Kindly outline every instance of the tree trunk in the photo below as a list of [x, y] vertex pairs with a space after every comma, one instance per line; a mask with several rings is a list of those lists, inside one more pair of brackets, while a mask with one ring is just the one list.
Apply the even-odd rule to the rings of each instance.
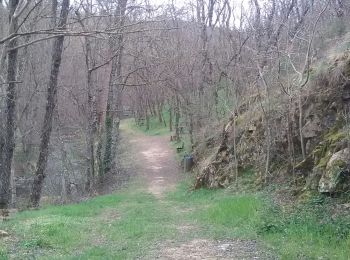
[[162, 106], [160, 102], [158, 100], [157, 102], [158, 117], [158, 119], [160, 124], [163, 123], [162, 112]]
[[[45, 172], [47, 164], [50, 140], [52, 129], [53, 113], [56, 105], [57, 99], [57, 84], [63, 49], [64, 36], [58, 36], [54, 41], [52, 50], [51, 71], [48, 86], [47, 101], [43, 125], [41, 135], [41, 140], [39, 154], [32, 190], [31, 197], [31, 203], [33, 207], [38, 207], [41, 196], [42, 189], [43, 183], [45, 176]], [[65, 28], [67, 20], [69, 9], [69, 0], [63, 0], [59, 23], [58, 24], [59, 28]]]
[[146, 130], [147, 132], [150, 128], [150, 119], [147, 109], [146, 110], [145, 114], [146, 112]]
[[301, 93], [299, 93], [298, 101], [299, 113], [299, 128], [300, 142], [302, 154], [303, 161], [304, 160], [306, 159], [305, 145], [303, 133], [303, 115], [302, 100]]
[[[0, 208], [6, 208], [10, 205], [11, 199], [11, 176], [12, 162], [15, 145], [15, 127], [17, 93], [16, 86], [17, 62], [17, 57], [18, 53], [17, 49], [13, 49], [8, 52], [7, 59], [8, 63], [7, 68], [7, 77], [8, 85], [6, 93], [6, 114], [5, 137], [3, 151], [4, 152], [3, 159], [3, 168], [0, 173]], [[11, 0], [9, 3], [10, 15], [9, 13], [10, 24], [9, 31], [9, 35], [16, 32], [18, 24], [17, 17], [16, 19], [13, 15], [18, 4], [18, 0]], [[18, 40], [14, 39], [9, 42], [9, 43], [6, 49], [10, 49], [16, 46]]]
[[173, 120], [172, 115], [173, 115], [172, 111], [172, 107], [170, 105], [169, 110], [169, 131], [172, 132], [173, 130]]
[[[86, 37], [84, 38], [86, 51], [85, 56], [85, 62], [87, 73], [87, 94], [88, 114], [87, 147], [88, 161], [87, 159], [88, 168], [86, 174], [86, 178], [85, 190], [90, 193], [93, 193], [94, 191], [97, 178], [101, 178], [103, 174], [102, 148], [103, 146], [102, 142], [103, 124], [103, 111], [98, 111], [96, 102], [97, 96], [96, 91], [96, 87], [93, 81], [93, 72], [99, 68], [95, 66], [95, 62], [93, 58], [90, 38]], [[79, 22], [83, 30], [88, 31], [84, 24], [82, 20], [78, 11], [75, 12], [79, 20]]]
[[106, 132], [105, 142], [104, 167], [104, 172], [108, 172], [111, 168], [113, 139], [113, 126], [114, 120], [113, 105], [112, 103], [114, 99], [114, 92], [115, 70], [116, 70], [117, 62], [117, 61], [115, 57], [112, 61], [112, 65], [110, 74], [109, 85], [109, 91], [107, 103], [106, 114], [105, 126]]
[[177, 96], [176, 95], [176, 99], [175, 116], [175, 130], [176, 140], [179, 140], [180, 138], [179, 126], [180, 114], [180, 110], [179, 105], [180, 107], [179, 101]]
[[[122, 85], [120, 84], [122, 80], [122, 71], [123, 45], [124, 37], [122, 33], [118, 37], [116, 43], [118, 54], [112, 61], [112, 67], [110, 75], [109, 88], [109, 93], [107, 102], [106, 121], [105, 127], [106, 129], [106, 140], [104, 158], [104, 173], [108, 172], [113, 166], [114, 161], [116, 156], [117, 144], [117, 140], [119, 132], [119, 125], [121, 112], [122, 108], [121, 104], [122, 100]], [[124, 24], [127, 0], [119, 0], [116, 12], [117, 24], [122, 28]]]

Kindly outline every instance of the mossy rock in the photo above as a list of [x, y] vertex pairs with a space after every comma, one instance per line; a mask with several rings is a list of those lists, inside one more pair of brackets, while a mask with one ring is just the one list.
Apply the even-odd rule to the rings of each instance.
[[328, 133], [324, 135], [323, 140], [323, 141], [318, 144], [312, 152], [312, 155], [314, 159], [314, 164], [319, 168], [325, 168], [332, 155], [337, 149], [338, 146], [339, 148], [339, 143], [343, 142], [346, 137], [345, 131], [339, 129], [339, 126], [334, 126]]
[[342, 177], [341, 179], [342, 174], [350, 172], [348, 168], [350, 153], [348, 148], [347, 148], [333, 154], [329, 160], [326, 167], [325, 171], [320, 180], [319, 184], [319, 188], [318, 188], [320, 193], [332, 193], [336, 192], [340, 184], [342, 184]]

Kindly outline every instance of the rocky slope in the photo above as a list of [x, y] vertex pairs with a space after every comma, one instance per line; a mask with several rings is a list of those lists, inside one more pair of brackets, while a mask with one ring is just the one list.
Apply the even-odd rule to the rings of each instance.
[[[226, 187], [236, 179], [236, 169], [242, 174], [242, 169], [253, 167], [256, 172], [257, 183], [265, 183], [282, 176], [293, 180], [301, 192], [311, 190], [329, 194], [344, 192], [350, 190], [350, 151], [349, 147], [350, 109], [350, 51], [346, 50], [340, 54], [328, 58], [328, 61], [315, 65], [310, 71], [310, 81], [300, 95], [296, 94], [287, 97], [280, 94], [275, 96], [270, 100], [274, 105], [272, 109], [267, 112], [263, 113], [261, 107], [263, 102], [261, 96], [250, 97], [237, 108], [235, 115], [228, 120], [221, 131], [214, 136], [210, 136], [206, 140], [196, 147], [195, 154], [199, 162], [197, 178], [195, 188], [206, 187], [212, 188]], [[300, 137], [301, 133], [304, 140], [305, 156], [303, 160]], [[302, 128], [299, 127], [300, 115], [302, 116]], [[302, 107], [301, 114], [298, 105], [300, 100]], [[211, 150], [211, 155], [204, 151]]]

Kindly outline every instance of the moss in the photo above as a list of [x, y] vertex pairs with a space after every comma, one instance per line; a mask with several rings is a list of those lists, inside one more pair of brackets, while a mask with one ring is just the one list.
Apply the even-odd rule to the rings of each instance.
[[328, 153], [326, 155], [319, 160], [317, 164], [317, 168], [326, 168], [328, 162], [331, 157], [331, 155], [332, 154]]
[[333, 151], [339, 141], [340, 141], [346, 138], [346, 135], [344, 131], [340, 129], [342, 123], [338, 121], [336, 125], [329, 131], [323, 136], [323, 141], [318, 145], [315, 148], [312, 152], [315, 164], [319, 168], [325, 168], [334, 151]]
[[314, 157], [315, 161], [317, 161], [321, 158], [322, 159], [325, 155], [327, 153], [328, 147], [327, 143], [320, 143], [320, 144], [316, 146], [316, 148], [312, 151], [313, 159]]
[[329, 142], [332, 146], [333, 145], [337, 142], [345, 138], [346, 138], [346, 136], [344, 132], [338, 130], [333, 132], [333, 131], [330, 132], [325, 135], [325, 140]]

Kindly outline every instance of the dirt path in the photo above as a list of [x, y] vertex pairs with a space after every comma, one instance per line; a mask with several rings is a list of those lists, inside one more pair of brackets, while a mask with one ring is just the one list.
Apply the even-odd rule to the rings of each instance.
[[[128, 152], [124, 163], [126, 163], [134, 169], [136, 175], [142, 178], [144, 188], [155, 196], [164, 207], [170, 203], [166, 198], [165, 193], [174, 189], [181, 176], [181, 170], [178, 163], [175, 159], [174, 150], [169, 146], [169, 136], [148, 136], [130, 129], [122, 127], [122, 135], [126, 146], [125, 148]], [[181, 259], [185, 260], [200, 259], [276, 259], [265, 252], [261, 251], [259, 243], [254, 240], [242, 240], [238, 239], [230, 240], [215, 240], [207, 239], [193, 235], [197, 227], [180, 222], [176, 228], [181, 231], [181, 237], [174, 240], [170, 240], [164, 241], [151, 250], [153, 255], [152, 259], [162, 259], [166, 260], [171, 259]], [[175, 210], [179, 213], [186, 210], [179, 208]]]
[[128, 142], [130, 145], [131, 158], [133, 159], [139, 175], [146, 181], [147, 190], [158, 198], [161, 198], [164, 193], [165, 192], [175, 188], [176, 184], [180, 177], [180, 170], [170, 146], [169, 145], [169, 138], [166, 136], [149, 136], [134, 132], [132, 133], [127, 133]]

